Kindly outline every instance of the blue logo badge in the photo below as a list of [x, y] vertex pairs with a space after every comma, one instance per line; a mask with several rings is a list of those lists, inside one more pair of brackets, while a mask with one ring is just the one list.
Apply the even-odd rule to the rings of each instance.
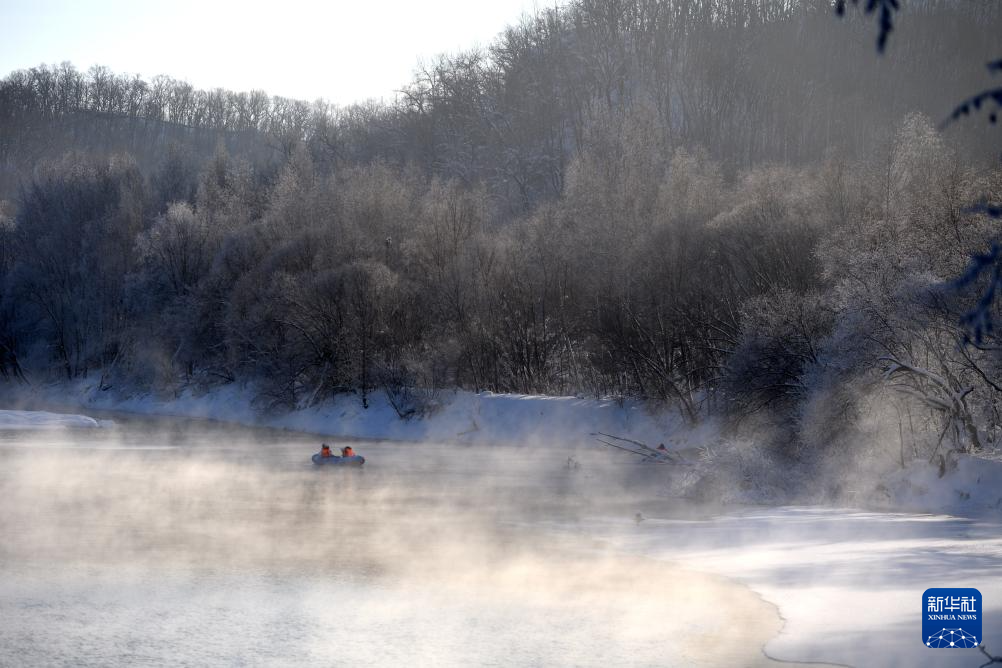
[[982, 640], [982, 594], [975, 588], [932, 588], [926, 590], [922, 596], [923, 623], [922, 628], [923, 643], [929, 648], [952, 649], [977, 648]]

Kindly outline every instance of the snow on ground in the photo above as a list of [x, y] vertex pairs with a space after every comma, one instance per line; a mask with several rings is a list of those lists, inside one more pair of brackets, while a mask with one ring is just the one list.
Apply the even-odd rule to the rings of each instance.
[[746, 509], [705, 520], [649, 519], [640, 523], [600, 517], [558, 530], [580, 532], [606, 541], [627, 552], [679, 563], [686, 567], [740, 580], [778, 607], [786, 622], [782, 633], [766, 645], [765, 651], [774, 658], [795, 661], [816, 661], [862, 667], [888, 668], [925, 666], [978, 667], [986, 661], [978, 650], [936, 650], [925, 647], [921, 634], [922, 593], [929, 587], [975, 587], [984, 596], [984, 641], [991, 653], [1002, 654], [1002, 526], [997, 522], [975, 521], [946, 516], [862, 512], [836, 509], [788, 508]]
[[980, 457], [958, 456], [955, 467], [950, 467], [941, 474], [938, 468], [921, 459], [915, 460], [906, 468], [890, 474], [884, 482], [884, 489], [889, 498], [888, 505], [897, 509], [927, 511], [932, 509], [960, 516], [989, 516], [1002, 517], [1002, 459], [989, 454]]
[[0, 410], [0, 430], [30, 430], [80, 428], [93, 428], [100, 427], [101, 423], [93, 418], [82, 415], [53, 413], [42, 411]]
[[357, 395], [342, 395], [334, 400], [311, 407], [284, 413], [263, 413], [252, 405], [253, 388], [234, 384], [216, 388], [207, 393], [185, 392], [172, 399], [163, 399], [147, 394], [124, 397], [110, 392], [100, 392], [92, 385], [78, 383], [34, 391], [29, 395], [8, 396], [8, 402], [30, 400], [136, 413], [215, 419], [243, 424], [284, 428], [333, 436], [378, 440], [427, 441], [572, 447], [596, 443], [590, 433], [603, 432], [634, 439], [653, 445], [663, 442], [669, 447], [686, 447], [696, 440], [716, 437], [716, 424], [708, 423], [696, 431], [686, 431], [686, 441], [679, 441], [683, 421], [677, 413], [671, 411], [653, 412], [644, 402], [555, 397], [443, 391], [438, 399], [442, 407], [425, 418], [401, 419], [383, 392], [373, 392], [369, 397], [369, 407], [364, 409]]

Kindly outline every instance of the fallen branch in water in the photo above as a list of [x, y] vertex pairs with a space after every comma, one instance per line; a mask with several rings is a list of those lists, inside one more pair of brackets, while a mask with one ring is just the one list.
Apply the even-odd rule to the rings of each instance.
[[[660, 461], [649, 453], [636, 451], [636, 450], [612, 443], [601, 438], [596, 437], [596, 440], [605, 445], [611, 447], [625, 451], [642, 457], [649, 461], [653, 461], [657, 462]], [[668, 463], [666, 462], [659, 462], [660, 463]]]
[[[633, 450], [619, 446], [612, 446], [632, 452], [660, 460], [680, 461], [679, 454], [666, 450], [660, 450], [653, 448], [642, 442], [601, 432], [595, 432], [590, 434], [598, 439], [599, 435], [600, 436], [636, 445], [643, 449], [644, 452], [637, 452]], [[606, 443], [609, 446], [614, 444]]]
[[977, 648], [990, 660], [978, 668], [984, 668], [987, 666], [997, 663], [1002, 664], [1002, 656], [994, 656], [988, 653], [984, 645], [981, 645]]
[[630, 443], [637, 445], [645, 449], [652, 450], [651, 448], [642, 442], [601, 432], [595, 432], [591, 434], [594, 436], [600, 436]]
[[[638, 442], [605, 434], [597, 433], [590, 434], [598, 441], [604, 445], [634, 454], [643, 458], [646, 462], [660, 464], [683, 464], [687, 466], [692, 466], [692, 463], [683, 459], [676, 454], [653, 449]], [[599, 436], [620, 440], [638, 445], [644, 450], [642, 452], [635, 449], [614, 443], [606, 440]]]

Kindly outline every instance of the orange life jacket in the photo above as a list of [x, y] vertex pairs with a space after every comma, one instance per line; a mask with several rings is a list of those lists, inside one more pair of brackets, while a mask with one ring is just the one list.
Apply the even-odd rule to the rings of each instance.
[[344, 449], [344, 456], [347, 457], [351, 457], [355, 455], [355, 454], [353, 450], [350, 446]]
[[324, 457], [331, 457], [331, 451], [329, 447], [323, 447], [321, 451], [321, 456]]

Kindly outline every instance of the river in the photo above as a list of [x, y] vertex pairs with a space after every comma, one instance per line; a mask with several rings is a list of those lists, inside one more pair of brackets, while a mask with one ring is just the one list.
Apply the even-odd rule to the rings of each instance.
[[[759, 526], [748, 512], [691, 506], [659, 495], [662, 471], [604, 451], [577, 452], [578, 468], [566, 467], [567, 452], [546, 449], [469, 447], [446, 444], [352, 443], [368, 460], [364, 470], [317, 469], [309, 462], [319, 437], [191, 420], [116, 417], [114, 428], [0, 433], [0, 665], [7, 666], [314, 666], [576, 665], [581, 666], [776, 666], [762, 650], [785, 632], [777, 607], [731, 577], [726, 563], [714, 571], [712, 546], [691, 536], [711, 536], [745, 512], [744, 526]], [[717, 556], [734, 551], [719, 543]]]

